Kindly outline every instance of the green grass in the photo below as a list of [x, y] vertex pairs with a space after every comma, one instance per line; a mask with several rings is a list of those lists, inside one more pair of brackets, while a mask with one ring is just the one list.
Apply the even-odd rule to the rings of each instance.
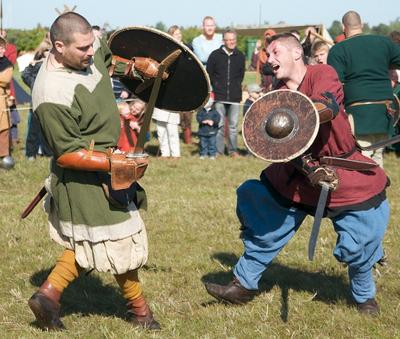
[[[400, 338], [400, 323], [398, 314], [400, 310], [400, 254], [398, 220], [400, 204], [398, 159], [391, 153], [385, 159], [387, 171], [393, 183], [388, 190], [392, 211], [390, 224], [384, 243], [390, 261], [388, 266], [379, 269], [380, 274], [377, 278], [378, 298], [382, 311], [381, 317], [373, 319], [359, 315], [353, 306], [349, 305], [347, 270], [332, 257], [336, 236], [329, 221], [324, 219], [314, 262], [307, 261], [307, 246], [312, 219], [308, 218], [295, 237], [276, 259], [261, 281], [261, 294], [248, 305], [237, 307], [220, 304], [207, 294], [203, 286], [204, 280], [225, 283], [231, 279], [230, 271], [243, 249], [239, 234], [239, 224], [235, 215], [235, 189], [246, 179], [257, 177], [266, 164], [252, 157], [242, 157], [238, 159], [220, 158], [215, 161], [199, 160], [196, 145], [183, 145], [183, 157], [178, 161], [163, 160], [153, 156], [147, 172], [141, 183], [147, 190], [150, 208], [142, 214], [148, 229], [150, 247], [149, 262], [140, 272], [145, 294], [157, 319], [162, 324], [162, 331], [156, 334], [132, 328], [124, 319], [125, 303], [116, 283], [111, 275], [94, 272], [87, 276], [83, 275], [66, 290], [62, 299], [63, 320], [68, 330], [62, 333], [46, 334], [37, 329], [32, 322], [34, 318], [27, 305], [27, 300], [44, 280], [62, 249], [49, 239], [45, 214], [38, 206], [26, 220], [20, 220], [19, 214], [40, 188], [48, 172], [48, 160], [44, 159], [28, 162], [24, 158], [21, 144], [14, 153], [17, 163], [13, 171], [0, 171], [0, 242], [3, 246], [0, 261], [0, 338], [39, 338], [46, 337], [69, 338], [154, 338], [386, 338]], [[24, 112], [21, 131], [25, 130], [26, 117]], [[156, 148], [156, 141], [151, 142], [151, 151]]]

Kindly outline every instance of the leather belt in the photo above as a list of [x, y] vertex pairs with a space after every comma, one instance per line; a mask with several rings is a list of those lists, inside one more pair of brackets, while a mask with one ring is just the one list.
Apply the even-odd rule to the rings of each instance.
[[392, 100], [382, 100], [380, 101], [375, 101], [357, 102], [351, 103], [348, 107], [358, 106], [367, 105], [379, 104], [383, 104], [387, 106], [391, 104], [392, 102]]

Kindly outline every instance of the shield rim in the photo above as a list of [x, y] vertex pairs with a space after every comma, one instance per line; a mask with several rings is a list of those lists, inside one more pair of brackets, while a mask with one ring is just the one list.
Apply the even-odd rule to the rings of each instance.
[[318, 111], [315, 106], [311, 99], [304, 94], [298, 91], [289, 89], [276, 89], [278, 90], [273, 90], [267, 93], [252, 103], [248, 110], [246, 112], [242, 122], [242, 132], [244, 129], [244, 124], [249, 111], [250, 111], [252, 106], [258, 101], [267, 96], [274, 93], [281, 92], [292, 92], [301, 95], [313, 106], [316, 117], [316, 127], [314, 131], [307, 144], [300, 149], [292, 155], [286, 158], [282, 159], [268, 159], [258, 154], [251, 149], [248, 144], [245, 137], [245, 133], [242, 133], [242, 137], [246, 147], [254, 156], [264, 161], [275, 163], [281, 163], [288, 162], [302, 154], [311, 146], [315, 139], [319, 131], [320, 121]]
[[[192, 58], [196, 61], [203, 73], [206, 79], [207, 85], [207, 95], [205, 99], [201, 105], [194, 109], [190, 110], [190, 112], [194, 112], [205, 106], [209, 99], [211, 91], [211, 82], [208, 74], [205, 68], [201, 62], [191, 49], [182, 43], [178, 42], [171, 36], [167, 33], [151, 27], [138, 25], [128, 26], [117, 30], [112, 33], [107, 41], [107, 45], [108, 45], [113, 55], [115, 55], [111, 49], [111, 43], [114, 37], [118, 34], [124, 31], [133, 30], [142, 30], [149, 31], [156, 34], [160, 35], [166, 38], [174, 43], [190, 54]], [[185, 111], [167, 110], [168, 112], [172, 112], [177, 113], [183, 112]], [[155, 60], [160, 62], [163, 60]], [[164, 108], [158, 108], [165, 110]]]

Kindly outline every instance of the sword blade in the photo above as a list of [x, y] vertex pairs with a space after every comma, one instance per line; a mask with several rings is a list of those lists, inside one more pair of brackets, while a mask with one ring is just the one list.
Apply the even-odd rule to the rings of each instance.
[[321, 184], [321, 190], [318, 202], [313, 224], [308, 247], [308, 257], [311, 262], [313, 260], [320, 227], [321, 222], [326, 204], [327, 197], [329, 192], [329, 185], [323, 182]]
[[378, 142], [366, 147], [363, 147], [359, 145], [356, 145], [363, 151], [369, 151], [374, 150], [395, 144], [400, 142], [400, 135], [397, 135], [389, 139]]

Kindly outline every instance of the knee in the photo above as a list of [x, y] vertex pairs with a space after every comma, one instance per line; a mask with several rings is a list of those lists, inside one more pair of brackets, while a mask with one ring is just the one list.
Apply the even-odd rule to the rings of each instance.
[[248, 180], [241, 184], [237, 189], [237, 192], [236, 190], [238, 200], [245, 199], [247, 199], [254, 194], [255, 191], [259, 186], [261, 184], [259, 180], [251, 179], [253, 180]]

